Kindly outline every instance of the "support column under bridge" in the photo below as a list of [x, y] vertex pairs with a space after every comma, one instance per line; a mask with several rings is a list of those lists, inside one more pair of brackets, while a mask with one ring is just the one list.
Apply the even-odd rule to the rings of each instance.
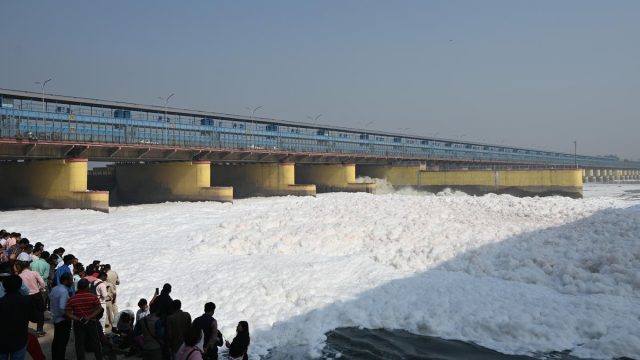
[[148, 163], [138, 164], [117, 164], [115, 168], [116, 188], [118, 195], [123, 201], [133, 203], [149, 203], [171, 201], [209, 201], [232, 202], [233, 198], [233, 187], [211, 187], [211, 167], [209, 161], [186, 161], [182, 162]]
[[364, 192], [373, 193], [375, 190], [375, 183], [356, 183], [356, 168], [355, 164], [296, 164], [295, 169], [295, 179], [296, 183], [308, 184], [308, 183], [316, 185], [317, 192]]
[[358, 177], [365, 176], [372, 178], [384, 179], [394, 187], [417, 187], [419, 184], [419, 177], [420, 171], [424, 168], [419, 165], [356, 165], [356, 173]]
[[253, 163], [248, 164], [212, 165], [212, 171], [213, 175], [211, 181], [213, 185], [233, 186], [235, 198], [240, 198], [254, 196], [285, 196], [289, 195], [300, 196], [316, 196], [316, 186], [311, 184], [295, 184], [295, 163]]
[[2, 186], [0, 186], [0, 208], [4, 209], [13, 208], [42, 208], [46, 209], [61, 208], [91, 209], [105, 212], [109, 212], [109, 193], [104, 191], [87, 191], [88, 159], [61, 159], [59, 160], [37, 160], [21, 162], [0, 162], [0, 177]]
[[582, 197], [583, 177], [583, 169], [541, 169], [519, 170], [486, 170], [426, 171], [419, 165], [357, 165], [358, 176], [368, 176], [374, 178], [384, 179], [395, 187], [411, 187], [432, 192], [438, 192], [448, 188], [460, 190], [469, 194], [506, 193], [518, 196], [533, 196], [560, 195], [572, 197]]
[[470, 194], [499, 193], [505, 193], [520, 196], [540, 196], [559, 195], [577, 198], [582, 198], [583, 181], [581, 169], [547, 169], [541, 170], [534, 169], [530, 170], [478, 170], [456, 171], [428, 171], [420, 172], [419, 187], [428, 191], [437, 192], [447, 188], [458, 189]]

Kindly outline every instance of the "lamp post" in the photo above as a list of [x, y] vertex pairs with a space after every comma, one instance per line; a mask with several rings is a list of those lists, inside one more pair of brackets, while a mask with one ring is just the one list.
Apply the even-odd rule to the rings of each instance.
[[576, 169], [578, 168], [577, 155], [577, 140], [575, 140], [573, 141], [574, 145], [574, 164]]
[[251, 112], [250, 119], [252, 123], [252, 127], [253, 125], [253, 119], [255, 114], [257, 110], [261, 109], [264, 106], [262, 105], [261, 105], [254, 108], [253, 109], [249, 107], [245, 107], [245, 109], [249, 110]]
[[168, 142], [168, 114], [168, 103], [170, 99], [174, 96], [174, 93], [172, 93], [166, 97], [160, 97], [160, 96], [157, 98], [164, 102], [165, 117], [164, 118], [166, 131], [165, 132], [165, 146]]
[[317, 120], [321, 117], [322, 117], [322, 114], [318, 114], [318, 115], [314, 117], [308, 116], [306, 117], [312, 121], [312, 124], [316, 124]]
[[[46, 84], [52, 80], [51, 78], [48, 79], [42, 82], [35, 82], [35, 84], [40, 85], [41, 85], [42, 89], [42, 107], [43, 115], [42, 113], [43, 131], [46, 126], [45, 117], [46, 108], [45, 101], [45, 88]], [[36, 134], [38, 133], [36, 130]]]
[[[245, 109], [249, 110], [251, 113], [250, 117], [251, 125], [252, 128], [255, 128], [254, 117], [256, 111], [264, 107], [261, 105], [254, 108], [253, 109], [249, 107], [245, 107]], [[252, 146], [255, 139], [255, 134], [254, 136], [252, 131], [251, 136], [252, 141]], [[248, 133], [248, 128], [247, 130], [247, 135]]]

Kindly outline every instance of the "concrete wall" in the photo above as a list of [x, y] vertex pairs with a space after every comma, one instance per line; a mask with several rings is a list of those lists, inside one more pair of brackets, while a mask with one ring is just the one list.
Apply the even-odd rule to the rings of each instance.
[[385, 179], [392, 185], [395, 187], [418, 186], [419, 174], [421, 167], [420, 165], [356, 165], [356, 174], [358, 177], [363, 176], [367, 176], [373, 178]]
[[170, 201], [214, 201], [231, 202], [233, 198], [233, 189], [229, 187], [211, 187], [211, 169], [209, 161], [147, 163], [143, 164], [117, 164], [115, 170], [117, 195], [124, 201], [134, 203], [148, 203]]
[[218, 186], [233, 186], [235, 198], [240, 198], [254, 196], [285, 196], [289, 195], [304, 196], [315, 196], [316, 192], [316, 186], [310, 184], [304, 185], [299, 185], [295, 184], [295, 163], [253, 163], [251, 164], [223, 165], [212, 165], [212, 175], [211, 184]]
[[22, 208], [26, 207], [47, 208], [71, 208], [90, 209], [108, 212], [109, 192], [93, 192], [87, 190], [87, 159], [64, 159], [62, 160], [38, 160], [26, 162], [20, 162], [0, 163], [0, 179], [2, 179], [2, 186], [0, 186], [0, 208]]
[[356, 183], [356, 169], [355, 164], [296, 164], [295, 173], [295, 182], [302, 184], [315, 184], [318, 192], [366, 192], [373, 193], [375, 190], [375, 183]]
[[483, 171], [454, 171], [420, 172], [420, 188], [426, 189], [430, 191], [440, 191], [445, 188], [454, 188], [473, 194], [479, 194], [492, 192], [497, 193], [508, 193], [520, 196], [532, 196], [561, 195], [573, 197], [582, 197], [582, 171], [578, 169], [568, 170], [505, 170], [495, 171], [491, 170]]

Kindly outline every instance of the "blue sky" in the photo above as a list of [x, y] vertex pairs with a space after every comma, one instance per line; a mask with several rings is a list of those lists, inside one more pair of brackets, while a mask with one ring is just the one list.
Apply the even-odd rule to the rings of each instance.
[[640, 1], [292, 1], [139, 1], [76, 2], [5, 1], [0, 17], [3, 50], [0, 55], [0, 88], [38, 90], [33, 82], [53, 77], [47, 92], [69, 95], [157, 104], [157, 97], [175, 93], [170, 106], [246, 114], [245, 107], [263, 106], [256, 115], [298, 121], [323, 113], [320, 123], [359, 127], [371, 121], [369, 128], [573, 152], [573, 140], [577, 138], [581, 154], [615, 154], [630, 158], [640, 158], [640, 45]]

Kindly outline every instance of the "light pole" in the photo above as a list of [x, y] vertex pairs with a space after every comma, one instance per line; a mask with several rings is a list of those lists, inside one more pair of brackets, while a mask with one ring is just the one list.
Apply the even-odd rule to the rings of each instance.
[[[251, 112], [250, 119], [252, 127], [253, 128], [255, 128], [254, 117], [256, 111], [264, 107], [261, 105], [254, 108], [253, 109], [249, 107], [245, 107], [245, 109], [249, 110]], [[255, 135], [253, 135], [253, 131], [251, 134], [252, 144], [252, 146], [255, 139]], [[252, 129], [252, 131], [255, 130], [256, 129]], [[247, 132], [248, 134], [248, 130], [247, 128]]]
[[165, 132], [165, 144], [168, 143], [168, 117], [167, 113], [168, 103], [170, 99], [174, 96], [174, 93], [172, 93], [166, 97], [167, 98], [158, 96], [160, 97], [157, 98], [164, 102], [165, 118], [164, 117], [166, 131]]
[[250, 117], [253, 127], [253, 119], [255, 114], [257, 110], [261, 109], [264, 106], [262, 105], [261, 105], [254, 108], [253, 109], [249, 107], [245, 107], [245, 109], [249, 110], [251, 113]]
[[316, 124], [317, 120], [321, 117], [322, 117], [322, 114], [318, 114], [318, 115], [314, 117], [308, 116], [306, 117], [312, 121], [312, 124]]
[[[45, 88], [46, 84], [52, 80], [51, 78], [48, 79], [42, 82], [35, 82], [35, 84], [40, 85], [41, 85], [42, 89], [42, 109], [43, 113], [42, 115], [43, 127], [43, 131], [46, 126], [45, 117], [46, 108], [45, 101]], [[38, 133], [36, 130], [36, 134]]]
[[578, 168], [577, 155], [577, 140], [575, 140], [573, 141], [574, 145], [574, 164], [576, 169]]

